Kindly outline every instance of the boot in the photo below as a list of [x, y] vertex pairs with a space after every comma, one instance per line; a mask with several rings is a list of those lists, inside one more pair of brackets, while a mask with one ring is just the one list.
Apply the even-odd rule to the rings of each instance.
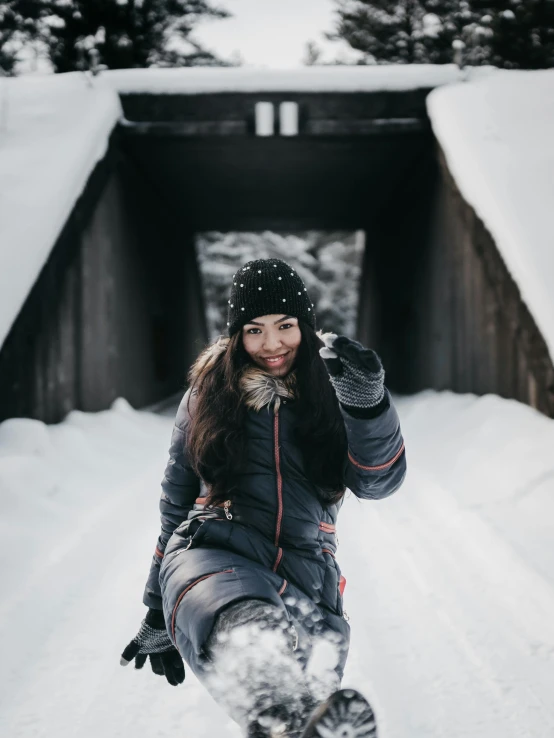
[[299, 738], [377, 738], [377, 727], [374, 713], [368, 701], [356, 690], [348, 689], [342, 689], [334, 693], [315, 710]]
[[313, 698], [307, 694], [301, 696], [299, 703], [292, 707], [284, 704], [274, 705], [262, 711], [250, 725], [247, 734], [247, 738], [301, 738], [307, 719], [313, 712], [317, 704]]

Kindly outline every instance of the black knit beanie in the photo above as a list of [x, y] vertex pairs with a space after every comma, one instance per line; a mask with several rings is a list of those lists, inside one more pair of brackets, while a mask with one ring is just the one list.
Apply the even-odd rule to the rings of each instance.
[[230, 337], [247, 323], [257, 317], [272, 314], [282, 314], [301, 319], [315, 329], [315, 318], [314, 307], [309, 298], [305, 285], [295, 270], [282, 260], [273, 258], [250, 261], [235, 273], [228, 303], [228, 333]]

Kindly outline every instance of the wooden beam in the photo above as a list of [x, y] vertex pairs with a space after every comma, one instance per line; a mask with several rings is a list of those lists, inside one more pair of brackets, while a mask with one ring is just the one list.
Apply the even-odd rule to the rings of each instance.
[[248, 134], [247, 121], [227, 121], [223, 120], [203, 121], [163, 122], [138, 122], [121, 119], [120, 126], [128, 133], [136, 135], [180, 137], [205, 136], [243, 136]]
[[[428, 120], [417, 118], [377, 118], [373, 119], [312, 119], [301, 122], [299, 136], [368, 136], [409, 133], [426, 131], [430, 129]], [[248, 121], [219, 120], [173, 121], [142, 121], [138, 122], [121, 119], [120, 124], [126, 133], [137, 135], [179, 137], [210, 136], [253, 136], [254, 134]]]
[[306, 120], [303, 132], [309, 135], [382, 135], [391, 133], [398, 134], [425, 131], [429, 129], [430, 125], [428, 120], [416, 118], [376, 118], [374, 119], [318, 119]]

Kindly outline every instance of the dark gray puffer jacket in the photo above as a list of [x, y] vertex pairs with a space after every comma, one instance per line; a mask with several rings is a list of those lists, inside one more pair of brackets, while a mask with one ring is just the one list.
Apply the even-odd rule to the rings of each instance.
[[[342, 643], [342, 658], [336, 670], [341, 678], [348, 647], [349, 627], [342, 613], [341, 574], [335, 555], [337, 547], [335, 527], [340, 505], [324, 506], [306, 475], [300, 452], [294, 441], [295, 402], [278, 381], [267, 383], [267, 376], [259, 370], [264, 382], [256, 384], [254, 371], [252, 390], [244, 396], [249, 408], [245, 428], [247, 440], [247, 461], [233, 502], [225, 508], [204, 508], [207, 489], [193, 471], [186, 456], [186, 440], [194, 399], [187, 390], [178, 410], [163, 482], [160, 505], [162, 526], [144, 595], [145, 605], [163, 610], [170, 637], [189, 666], [200, 678], [207, 661], [203, 648], [219, 612], [233, 602], [250, 598], [266, 600], [280, 607], [295, 627], [307, 657], [312, 637], [334, 632]], [[350, 449], [344, 461], [345, 485], [359, 498], [377, 500], [392, 494], [402, 483], [407, 468], [398, 415], [387, 392], [388, 405], [378, 417], [357, 420], [342, 409]]]

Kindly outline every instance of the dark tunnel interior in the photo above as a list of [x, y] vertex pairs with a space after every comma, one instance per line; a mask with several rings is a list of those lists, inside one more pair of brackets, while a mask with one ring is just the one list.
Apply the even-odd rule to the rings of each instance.
[[[173, 229], [181, 233], [171, 248], [194, 249], [195, 234], [206, 231], [234, 232], [255, 231], [297, 232], [309, 230], [346, 231], [363, 230], [366, 235], [359, 294], [359, 311], [355, 337], [378, 350], [387, 366], [388, 385], [396, 392], [409, 393], [418, 388], [412, 365], [416, 360], [418, 321], [418, 283], [424, 263], [433, 191], [437, 176], [433, 138], [422, 111], [422, 97], [387, 95], [328, 96], [324, 103], [318, 98], [299, 100], [300, 108], [309, 110], [312, 122], [335, 116], [336, 127], [332, 133], [262, 138], [251, 135], [191, 135], [180, 128], [184, 121], [198, 125], [206, 118], [248, 119], [255, 96], [206, 96], [207, 100], [166, 97], [153, 100], [151, 96], [133, 95], [123, 99], [126, 116], [132, 121], [121, 130], [121, 148], [135, 178], [143, 182], [172, 213]], [[367, 115], [373, 105], [372, 115], [397, 116], [420, 122], [405, 128], [373, 127], [368, 134], [348, 133], [352, 120]], [[342, 130], [336, 116], [338, 110], [346, 123]], [[275, 96], [276, 105], [284, 97]]]
[[[437, 383], [424, 353], [436, 355], [438, 386], [449, 386], [448, 361], [447, 320], [434, 338], [428, 294], [430, 235], [440, 165], [425, 107], [427, 89], [341, 93], [299, 93], [122, 94], [124, 117], [112, 134], [107, 153], [93, 171], [5, 343], [0, 358], [0, 407], [2, 417], [29, 416], [56, 423], [74, 408], [97, 412], [122, 395], [135, 407], [144, 407], [185, 389], [188, 369], [209, 338], [206, 304], [196, 246], [199, 234], [210, 232], [287, 234], [363, 232], [365, 241], [357, 285], [344, 288], [357, 291], [358, 317], [348, 330], [365, 345], [373, 347], [385, 362], [388, 388], [403, 395]], [[283, 102], [298, 106], [297, 135], [256, 135], [255, 110], [260, 99], [277, 111]], [[336, 285], [328, 273], [328, 299]]]

